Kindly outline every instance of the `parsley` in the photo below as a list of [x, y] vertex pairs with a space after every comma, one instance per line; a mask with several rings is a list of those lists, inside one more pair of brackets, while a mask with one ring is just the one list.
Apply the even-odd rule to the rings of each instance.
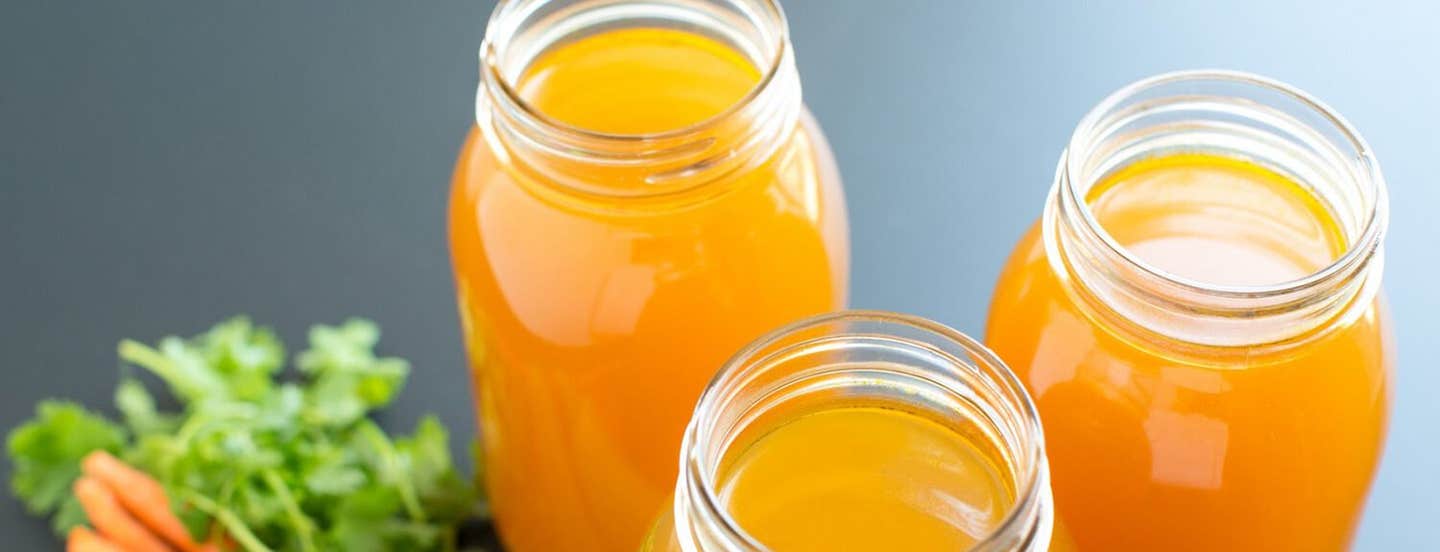
[[366, 416], [394, 400], [410, 370], [406, 360], [374, 355], [380, 330], [368, 320], [351, 319], [338, 326], [315, 326], [309, 333], [309, 347], [294, 357], [300, 381], [281, 380], [286, 357], [283, 345], [273, 332], [238, 316], [192, 338], [166, 337], [153, 347], [128, 339], [119, 345], [120, 358], [157, 376], [181, 405], [180, 412], [162, 412], [150, 391], [136, 379], [121, 380], [114, 397], [122, 422], [114, 423], [71, 402], [40, 402], [36, 418], [11, 431], [7, 445], [14, 468], [10, 489], [33, 514], [50, 516], [58, 533], [86, 520], [70, 490], [86, 453], [103, 448], [159, 480], [197, 539], [218, 526], [246, 551], [453, 551], [457, 526], [476, 510], [472, 484], [455, 470], [449, 454], [447, 430], [433, 417], [422, 418], [412, 435], [391, 438]]

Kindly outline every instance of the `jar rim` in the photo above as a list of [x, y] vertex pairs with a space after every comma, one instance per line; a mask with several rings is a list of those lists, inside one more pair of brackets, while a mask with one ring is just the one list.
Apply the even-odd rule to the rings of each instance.
[[768, 27], [774, 27], [775, 35], [769, 47], [773, 52], [766, 64], [761, 77], [745, 94], [725, 109], [704, 119], [678, 128], [648, 133], [609, 133], [571, 124], [552, 117], [524, 98], [505, 74], [502, 65], [500, 47], [493, 38], [498, 35], [510, 39], [510, 33], [502, 32], [504, 25], [512, 18], [523, 18], [526, 6], [534, 7], [551, 0], [501, 0], [488, 21], [479, 54], [482, 77], [482, 87], [488, 83], [493, 93], [523, 118], [526, 124], [566, 136], [570, 140], [621, 143], [633, 143], [676, 140], [715, 128], [756, 102], [777, 78], [785, 65], [784, 60], [790, 49], [788, 20], [777, 0], [756, 0], [763, 5], [765, 13], [761, 15]]
[[[1351, 123], [1330, 106], [1304, 90], [1275, 79], [1242, 71], [1215, 69], [1193, 69], [1162, 73], [1133, 82], [1111, 93], [1084, 116], [1071, 135], [1060, 168], [1067, 176], [1063, 192], [1078, 210], [1085, 227], [1113, 254], [1145, 274], [1186, 292], [1212, 296], [1224, 299], [1261, 300], [1285, 297], [1324, 287], [1328, 283], [1360, 270], [1375, 255], [1382, 244], [1387, 225], [1388, 203], [1384, 180], [1378, 163], [1369, 145]], [[1074, 175], [1081, 174], [1083, 157], [1075, 154], [1086, 143], [1085, 138], [1097, 129], [1106, 116], [1128, 100], [1157, 87], [1179, 83], [1205, 81], [1238, 84], [1278, 93], [1301, 104], [1333, 125], [1354, 149], [1354, 159], [1360, 161], [1366, 170], [1365, 179], [1374, 200], [1361, 230], [1353, 236], [1344, 253], [1323, 268], [1299, 278], [1271, 284], [1255, 285], [1230, 285], [1205, 282], [1166, 271], [1146, 261], [1118, 242], [1099, 221], [1083, 194], [1086, 188], [1074, 184]]]
[[[1044, 435], [1037, 407], [1017, 375], [994, 353], [980, 342], [953, 328], [918, 316], [875, 310], [847, 310], [812, 316], [783, 326], [755, 340], [726, 361], [704, 389], [686, 430], [682, 447], [676, 499], [696, 498], [704, 516], [716, 522], [729, 544], [753, 551], [768, 550], [747, 533], [721, 504], [712, 471], [708, 468], [702, 443], [708, 441], [701, 426], [703, 414], [723, 408], [728, 386], [752, 374], [746, 368], [763, 367], [772, 357], [836, 336], [866, 336], [874, 334], [834, 333], [788, 345], [776, 352], [767, 349], [798, 333], [839, 323], [869, 322], [915, 330], [958, 347], [984, 372], [981, 376], [993, 382], [1015, 399], [1013, 406], [1020, 416], [1024, 450], [1018, 450], [1021, 465], [1012, 471], [1016, 484], [1016, 500], [1002, 520], [970, 549], [975, 551], [1008, 550], [1005, 545], [1021, 535], [1024, 543], [1036, 541], [1036, 530], [1048, 535], [1048, 525], [1041, 531], [1036, 517], [1049, 499], [1049, 474], [1044, 445]], [[907, 340], [916, 345], [924, 345], [919, 340]], [[695, 494], [681, 497], [685, 489]], [[952, 358], [961, 363], [968, 363], [966, 359]]]

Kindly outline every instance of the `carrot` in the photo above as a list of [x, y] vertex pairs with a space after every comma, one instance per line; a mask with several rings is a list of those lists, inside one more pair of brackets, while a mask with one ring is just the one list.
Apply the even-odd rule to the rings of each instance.
[[115, 495], [109, 488], [96, 479], [87, 476], [83, 476], [75, 482], [74, 492], [91, 522], [101, 534], [127, 552], [169, 552], [171, 549], [122, 508]]
[[184, 552], [196, 552], [201, 548], [171, 509], [169, 500], [162, 486], [148, 475], [127, 465], [101, 449], [86, 456], [82, 463], [83, 473], [105, 484], [125, 508], [131, 514], [155, 533]]
[[74, 526], [69, 533], [67, 541], [66, 552], [123, 552], [119, 547], [93, 532], [85, 526]]

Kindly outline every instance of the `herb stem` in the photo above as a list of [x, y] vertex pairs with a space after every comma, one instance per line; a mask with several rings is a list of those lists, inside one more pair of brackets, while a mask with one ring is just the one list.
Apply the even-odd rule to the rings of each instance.
[[248, 527], [234, 512], [191, 490], [182, 488], [178, 490], [184, 500], [189, 502], [221, 523], [229, 533], [229, 535], [248, 552], [274, 552], [258, 539]]
[[121, 341], [118, 347], [118, 355], [121, 359], [148, 369], [162, 379], [168, 382], [180, 381], [182, 378], [171, 360], [158, 351], [142, 343], [127, 339]]
[[313, 530], [310, 519], [301, 512], [297, 502], [279, 475], [273, 469], [263, 471], [262, 478], [271, 489], [279, 498], [294, 529], [301, 544], [302, 550], [309, 552], [314, 552], [316, 548], [314, 543]]
[[396, 487], [409, 516], [416, 522], [426, 522], [426, 517], [419, 503], [416, 492], [408, 478], [402, 471], [392, 443], [374, 423], [367, 420], [357, 427], [376, 449], [380, 456], [385, 478], [390, 480]]

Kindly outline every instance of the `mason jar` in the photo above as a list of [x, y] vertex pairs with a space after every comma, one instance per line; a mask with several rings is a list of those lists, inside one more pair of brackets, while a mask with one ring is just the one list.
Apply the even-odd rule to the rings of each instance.
[[1003, 362], [978, 342], [948, 327], [916, 317], [883, 312], [857, 311], [823, 315], [783, 327], [745, 348], [723, 366], [698, 401], [686, 432], [672, 501], [659, 515], [643, 552], [747, 552], [771, 550], [923, 550], [1024, 551], [1069, 550], [1069, 541], [1056, 531], [1040, 420], [1025, 390]]
[[1385, 182], [1372, 152], [1356, 130], [1332, 109], [1300, 89], [1260, 76], [1225, 71], [1189, 71], [1149, 77], [1113, 93], [1081, 120], [1063, 154], [1041, 219], [1021, 240], [999, 278], [990, 312], [986, 342], [1018, 372], [1039, 407], [1053, 470], [1056, 509], [1082, 550], [1343, 550], [1352, 538], [1381, 455], [1392, 392], [1394, 352], [1390, 326], [1380, 288], [1387, 214]]
[[510, 551], [634, 550], [677, 477], [674, 461], [691, 408], [717, 365], [739, 347], [782, 323], [844, 306], [848, 284], [848, 232], [841, 183], [830, 148], [801, 101], [800, 82], [781, 6], [770, 0], [513, 0], [500, 3], [491, 18], [482, 47], [474, 126], [459, 155], [450, 197], [449, 238], [462, 331], [471, 366], [487, 491], [500, 535]]

